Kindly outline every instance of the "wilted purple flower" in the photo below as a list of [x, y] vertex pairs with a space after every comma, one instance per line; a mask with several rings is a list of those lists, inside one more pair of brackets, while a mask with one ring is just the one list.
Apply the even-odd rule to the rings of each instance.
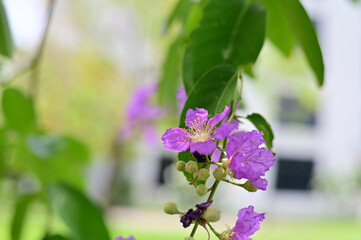
[[184, 87], [183, 87], [179, 89], [177, 93], [178, 110], [179, 115], [182, 111], [185, 103], [187, 99], [187, 95]]
[[213, 202], [213, 200], [199, 204], [196, 205], [196, 210], [190, 209], [188, 210], [186, 214], [182, 216], [180, 221], [183, 225], [184, 229], [185, 228], [189, 227], [194, 220], [198, 220], [206, 210]]
[[241, 132], [234, 134], [229, 137], [229, 141], [226, 147], [227, 156], [230, 161], [229, 167], [231, 168], [235, 175], [239, 179], [243, 179], [241, 178], [249, 179], [255, 187], [262, 190], [266, 190], [268, 183], [266, 179], [261, 178], [270, 168], [275, 162], [275, 157], [271, 151], [264, 147], [260, 148], [261, 143], [262, 144], [266, 142], [262, 139], [263, 132], [258, 132], [255, 130], [251, 132]]
[[226, 106], [223, 112], [209, 119], [208, 118], [208, 111], [201, 108], [197, 108], [196, 110], [190, 109], [187, 112], [185, 122], [188, 129], [179, 128], [167, 129], [163, 136], [162, 135], [163, 144], [166, 148], [177, 152], [181, 152], [185, 151], [190, 150], [191, 153], [197, 152], [200, 154], [211, 154], [216, 148], [216, 143], [211, 139], [223, 139], [227, 137], [237, 126], [233, 124], [222, 123], [217, 129], [216, 126], [225, 116], [229, 108]]
[[232, 240], [252, 240], [249, 236], [253, 235], [260, 227], [260, 222], [264, 220], [265, 216], [265, 213], [259, 214], [254, 211], [254, 207], [252, 206], [247, 207], [249, 208], [244, 208], [238, 211], [238, 218], [234, 227], [230, 230], [229, 235], [230, 236]]
[[137, 130], [144, 134], [144, 135], [149, 142], [155, 142], [152, 140], [156, 139], [155, 131], [152, 123], [162, 117], [164, 112], [162, 108], [151, 103], [151, 99], [155, 94], [157, 90], [157, 86], [153, 85], [142, 86], [133, 94], [132, 100], [128, 106], [126, 114], [126, 118], [124, 126], [121, 131], [121, 135], [126, 138], [130, 138], [134, 133]]
[[123, 238], [120, 236], [118, 237], [117, 237], [113, 240], [134, 240], [136, 239], [132, 236], [131, 236], [127, 238]]

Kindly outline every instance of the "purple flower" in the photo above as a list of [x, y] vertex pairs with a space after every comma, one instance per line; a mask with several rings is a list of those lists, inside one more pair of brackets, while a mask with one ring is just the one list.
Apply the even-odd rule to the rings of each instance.
[[117, 237], [113, 240], [134, 240], [136, 239], [132, 236], [131, 236], [127, 238], [123, 238], [120, 236], [118, 237]]
[[184, 107], [184, 105], [187, 99], [187, 95], [184, 87], [183, 87], [178, 90], [177, 94], [176, 98], [177, 96], [178, 108], [178, 112], [180, 115]]
[[213, 200], [199, 204], [196, 205], [196, 210], [190, 209], [188, 210], [186, 214], [182, 216], [180, 221], [183, 225], [184, 229], [185, 228], [189, 227], [194, 220], [198, 220], [206, 210], [213, 202]]
[[129, 139], [137, 130], [143, 134], [149, 142], [153, 142], [156, 137], [154, 126], [152, 124], [157, 120], [162, 117], [164, 113], [163, 109], [158, 106], [151, 104], [151, 100], [155, 94], [157, 90], [156, 86], [152, 84], [137, 89], [132, 98], [132, 99], [127, 108], [125, 124], [120, 133], [123, 137]]
[[232, 239], [233, 240], [252, 240], [252, 239], [248, 237], [252, 235], [260, 228], [260, 222], [264, 220], [265, 216], [265, 213], [259, 214], [254, 211], [254, 207], [252, 206], [247, 207], [249, 208], [244, 208], [238, 211], [238, 218], [234, 227], [230, 230], [229, 235]]
[[229, 167], [231, 168], [235, 175], [237, 179], [243, 179], [241, 178], [249, 179], [255, 187], [262, 190], [266, 190], [268, 184], [267, 180], [262, 178], [265, 174], [275, 162], [275, 157], [272, 152], [266, 148], [262, 147], [260, 148], [261, 143], [262, 144], [266, 142], [262, 139], [263, 132], [258, 132], [255, 130], [251, 132], [241, 132], [234, 134], [229, 137], [229, 141], [226, 147], [227, 156], [230, 161]]
[[196, 110], [190, 109], [187, 112], [185, 122], [188, 129], [179, 128], [167, 129], [162, 138], [163, 144], [166, 148], [177, 152], [181, 152], [189, 150], [192, 153], [198, 152], [200, 154], [211, 154], [216, 148], [216, 143], [211, 139], [224, 139], [231, 133], [233, 129], [237, 128], [236, 124], [231, 124], [223, 123], [216, 129], [216, 125], [222, 121], [228, 111], [228, 107], [226, 106], [223, 112], [209, 119], [208, 118], [208, 111], [201, 108], [197, 108]]

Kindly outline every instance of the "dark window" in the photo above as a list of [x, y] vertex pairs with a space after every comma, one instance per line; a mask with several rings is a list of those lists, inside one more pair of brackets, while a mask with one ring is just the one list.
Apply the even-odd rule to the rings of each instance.
[[313, 174], [314, 162], [310, 159], [296, 159], [298, 160], [287, 158], [282, 158], [277, 161], [277, 174], [276, 189], [283, 190], [302, 190], [304, 191], [311, 190], [311, 186], [310, 182]]
[[157, 180], [159, 185], [163, 185], [165, 182], [165, 171], [168, 166], [173, 165], [171, 164], [175, 161], [172, 158], [163, 156], [160, 160], [159, 165], [159, 169], [158, 180]]
[[314, 126], [316, 122], [315, 116], [314, 112], [302, 106], [298, 100], [293, 98], [283, 97], [282, 97], [280, 102], [281, 106], [280, 116], [279, 116], [281, 123], [288, 124], [302, 124], [312, 126]]

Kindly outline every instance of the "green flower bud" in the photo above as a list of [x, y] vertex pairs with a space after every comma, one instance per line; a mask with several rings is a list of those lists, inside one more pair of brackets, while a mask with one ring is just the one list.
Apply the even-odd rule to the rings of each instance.
[[205, 196], [203, 195], [207, 194], [208, 190], [206, 186], [204, 185], [206, 184], [202, 184], [198, 185], [196, 189], [196, 193], [200, 196]]
[[184, 172], [185, 171], [185, 167], [186, 163], [183, 161], [178, 161], [176, 164], [176, 169], [181, 172]]
[[216, 222], [221, 219], [221, 214], [220, 210], [214, 207], [209, 207], [204, 214], [204, 218], [209, 222]]
[[210, 174], [209, 173], [209, 169], [203, 168], [199, 170], [198, 173], [198, 180], [205, 181], [209, 178]]
[[216, 169], [215, 169], [213, 173], [214, 176], [216, 180], [220, 181], [224, 179], [226, 175], [226, 172], [224, 168], [220, 167]]
[[180, 212], [177, 207], [176, 203], [172, 201], [170, 201], [164, 204], [164, 212], [167, 214], [173, 215], [174, 214], [180, 214]]
[[250, 180], [248, 180], [243, 184], [243, 188], [249, 192], [255, 192], [259, 189], [253, 185]]
[[185, 167], [185, 171], [186, 171], [193, 174], [194, 173], [198, 170], [198, 164], [194, 161], [190, 161], [186, 163]]

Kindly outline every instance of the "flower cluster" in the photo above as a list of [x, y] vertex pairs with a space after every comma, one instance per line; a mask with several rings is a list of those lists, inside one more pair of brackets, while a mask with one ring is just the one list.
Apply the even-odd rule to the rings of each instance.
[[[194, 186], [198, 195], [202, 196], [209, 192], [211, 192], [207, 202], [196, 205], [196, 209], [190, 209], [183, 213], [178, 210], [169, 211], [170, 206], [176, 206], [173, 202], [165, 212], [169, 214], [180, 214], [183, 227], [188, 227], [193, 223], [195, 224], [194, 229], [200, 224], [206, 228], [205, 222], [219, 239], [246, 240], [251, 240], [250, 236], [254, 234], [260, 227], [260, 222], [264, 220], [265, 214], [259, 214], [255, 212], [253, 205], [238, 211], [238, 219], [234, 227], [219, 234], [209, 223], [220, 219], [220, 211], [214, 207], [208, 208], [212, 203], [212, 198], [219, 182], [222, 181], [241, 187], [250, 192], [255, 192], [258, 190], [266, 190], [268, 183], [264, 176], [275, 163], [275, 157], [272, 151], [266, 148], [263, 133], [255, 130], [249, 132], [245, 132], [238, 129], [239, 123], [233, 119], [229, 119], [229, 107], [225, 106], [224, 110], [213, 117], [209, 117], [208, 111], [202, 108], [190, 109], [187, 111], [185, 121], [185, 128], [176, 127], [176, 128], [167, 129], [162, 137], [163, 145], [168, 149], [177, 152], [188, 152], [188, 158], [177, 162], [177, 170], [183, 172], [190, 184]], [[206, 188], [206, 182], [210, 175], [211, 166], [215, 166], [213, 173], [215, 182], [211, 188]], [[192, 239], [192, 233], [189, 239]]]

